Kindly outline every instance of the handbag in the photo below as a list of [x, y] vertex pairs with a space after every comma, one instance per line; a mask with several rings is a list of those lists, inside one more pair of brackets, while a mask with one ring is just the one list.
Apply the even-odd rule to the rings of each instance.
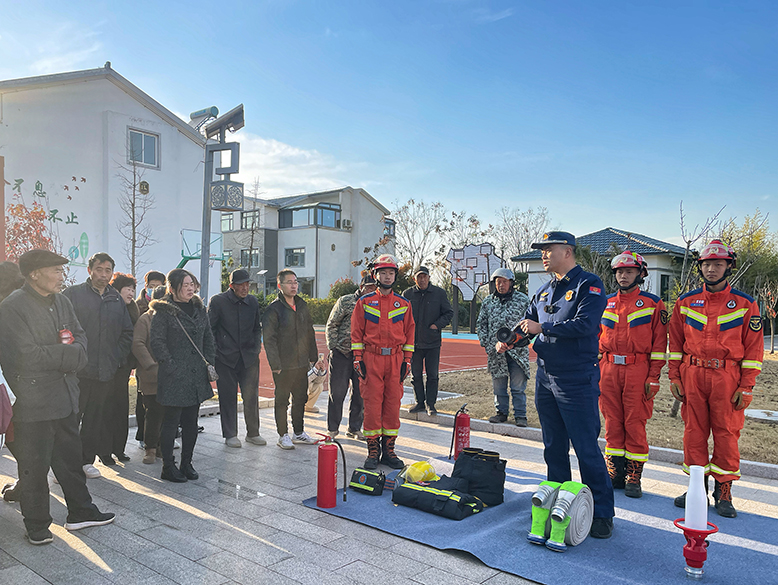
[[183, 331], [206, 365], [207, 368], [208, 378], [210, 382], [214, 382], [218, 380], [219, 376], [216, 369], [213, 365], [209, 363], [186, 330], [176, 315], [176, 320]]

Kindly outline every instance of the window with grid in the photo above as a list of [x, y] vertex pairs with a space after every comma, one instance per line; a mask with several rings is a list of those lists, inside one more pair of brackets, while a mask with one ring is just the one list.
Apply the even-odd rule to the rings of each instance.
[[159, 163], [158, 152], [159, 136], [155, 134], [144, 132], [139, 130], [129, 129], [129, 160], [132, 162], [152, 167], [158, 167]]
[[290, 249], [285, 249], [285, 267], [305, 267], [305, 248], [292, 248]]
[[240, 263], [242, 267], [259, 267], [259, 250], [243, 249], [241, 252], [241, 256]]
[[222, 232], [232, 231], [234, 228], [234, 217], [232, 212], [227, 213], [221, 213], [221, 228]]
[[260, 226], [260, 210], [243, 211], [241, 217], [241, 229], [254, 229]]

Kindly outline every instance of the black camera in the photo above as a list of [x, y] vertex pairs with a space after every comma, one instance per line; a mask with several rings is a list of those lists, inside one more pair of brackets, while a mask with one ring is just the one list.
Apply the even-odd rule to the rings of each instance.
[[505, 327], [499, 328], [496, 334], [497, 340], [510, 346], [520, 348], [528, 346], [530, 342], [530, 336], [524, 333], [518, 324], [512, 329]]

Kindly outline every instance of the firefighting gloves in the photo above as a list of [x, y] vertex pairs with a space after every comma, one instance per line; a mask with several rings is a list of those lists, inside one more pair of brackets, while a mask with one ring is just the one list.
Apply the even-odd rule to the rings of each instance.
[[676, 381], [671, 380], [670, 388], [671, 392], [675, 399], [681, 402], [685, 402], [685, 394], [682, 386], [680, 380], [674, 380]]
[[738, 387], [731, 399], [731, 401], [734, 405], [735, 410], [742, 410], [748, 407], [752, 401], [752, 388], [744, 387]]
[[545, 544], [551, 551], [564, 552], [568, 545], [575, 546], [583, 542], [588, 535], [593, 519], [594, 504], [592, 494], [588, 487], [581, 483], [569, 481], [562, 484], [547, 481], [541, 483], [537, 492], [533, 495], [532, 528], [527, 539], [534, 544]]
[[659, 381], [647, 379], [645, 383], [645, 396], [646, 400], [652, 400], [656, 395], [659, 391], [660, 387]]
[[357, 374], [361, 379], [366, 379], [366, 367], [364, 363], [361, 359], [357, 359], [359, 360], [354, 360], [353, 364], [353, 368]]
[[400, 369], [400, 381], [403, 383], [411, 369], [411, 365], [410, 361], [403, 361], [403, 362]]

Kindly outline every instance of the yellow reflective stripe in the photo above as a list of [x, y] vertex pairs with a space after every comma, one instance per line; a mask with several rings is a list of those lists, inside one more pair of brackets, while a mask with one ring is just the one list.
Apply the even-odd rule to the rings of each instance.
[[666, 358], [666, 354], [662, 352], [652, 352], [650, 355], [650, 359], [653, 360], [659, 360], [664, 361]]
[[[709, 464], [704, 466], [703, 465], [703, 469], [705, 474], [709, 474], [711, 470], [711, 464]], [[685, 463], [683, 463], [682, 466], [682, 470], [687, 474], [691, 473], [690, 472], [689, 466]]]
[[363, 433], [366, 437], [379, 436], [382, 434], [382, 429], [377, 429], [379, 430], [363, 430]]
[[619, 321], [619, 315], [615, 313], [608, 311], [604, 311], [601, 317], [612, 321], [616, 323], [620, 322]]
[[416, 484], [407, 482], [402, 484], [405, 488], [415, 489], [413, 490], [420, 491], [430, 493], [437, 495], [442, 495], [447, 497], [457, 502], [461, 500], [460, 496], [451, 491], [447, 490], [440, 490], [427, 486], [423, 486]]
[[[385, 428], [381, 430], [382, 434], [386, 436], [397, 436], [399, 433], [399, 429], [385, 429]], [[362, 433], [365, 434], [367, 433]]]
[[707, 324], [707, 316], [691, 309], [690, 307], [682, 306], [680, 310], [681, 314], [689, 316], [703, 324]]
[[355, 350], [363, 350], [364, 348], [364, 344], [362, 343], [356, 343], [352, 342], [351, 347], [352, 351]]
[[415, 346], [413, 345], [403, 345], [402, 350], [403, 351], [413, 352]]
[[629, 459], [636, 461], [640, 461], [644, 462], [648, 461], [649, 455], [648, 453], [643, 454], [639, 454], [633, 453], [627, 451], [626, 454], [626, 458]]
[[395, 317], [405, 313], [408, 309], [407, 305], [406, 307], [401, 307], [393, 310], [388, 313], [388, 316], [391, 320]]
[[724, 470], [717, 466], [711, 463], [708, 467], [710, 472], [721, 475], [734, 475], [740, 478], [741, 474], [739, 469], [735, 471], [728, 471]]
[[380, 317], [380, 311], [378, 308], [372, 307], [368, 305], [363, 305], [364, 311], [373, 315], [377, 317]]
[[762, 362], [754, 360], [743, 360], [741, 363], [741, 368], [755, 369], [762, 370]]
[[624, 456], [626, 452], [624, 449], [616, 449], [606, 446], [605, 450], [605, 454], [607, 455], [614, 456]]
[[721, 324], [733, 321], [746, 315], [749, 309], [747, 308], [743, 308], [728, 314], [717, 316], [717, 324]]
[[628, 314], [627, 319], [628, 322], [632, 322], [635, 319], [643, 317], [652, 315], [656, 308], [654, 307], [649, 307], [636, 311], [630, 314]]
[[674, 361], [674, 360], [679, 361], [683, 359], [683, 353], [677, 353], [671, 352], [668, 354], [669, 360]]

